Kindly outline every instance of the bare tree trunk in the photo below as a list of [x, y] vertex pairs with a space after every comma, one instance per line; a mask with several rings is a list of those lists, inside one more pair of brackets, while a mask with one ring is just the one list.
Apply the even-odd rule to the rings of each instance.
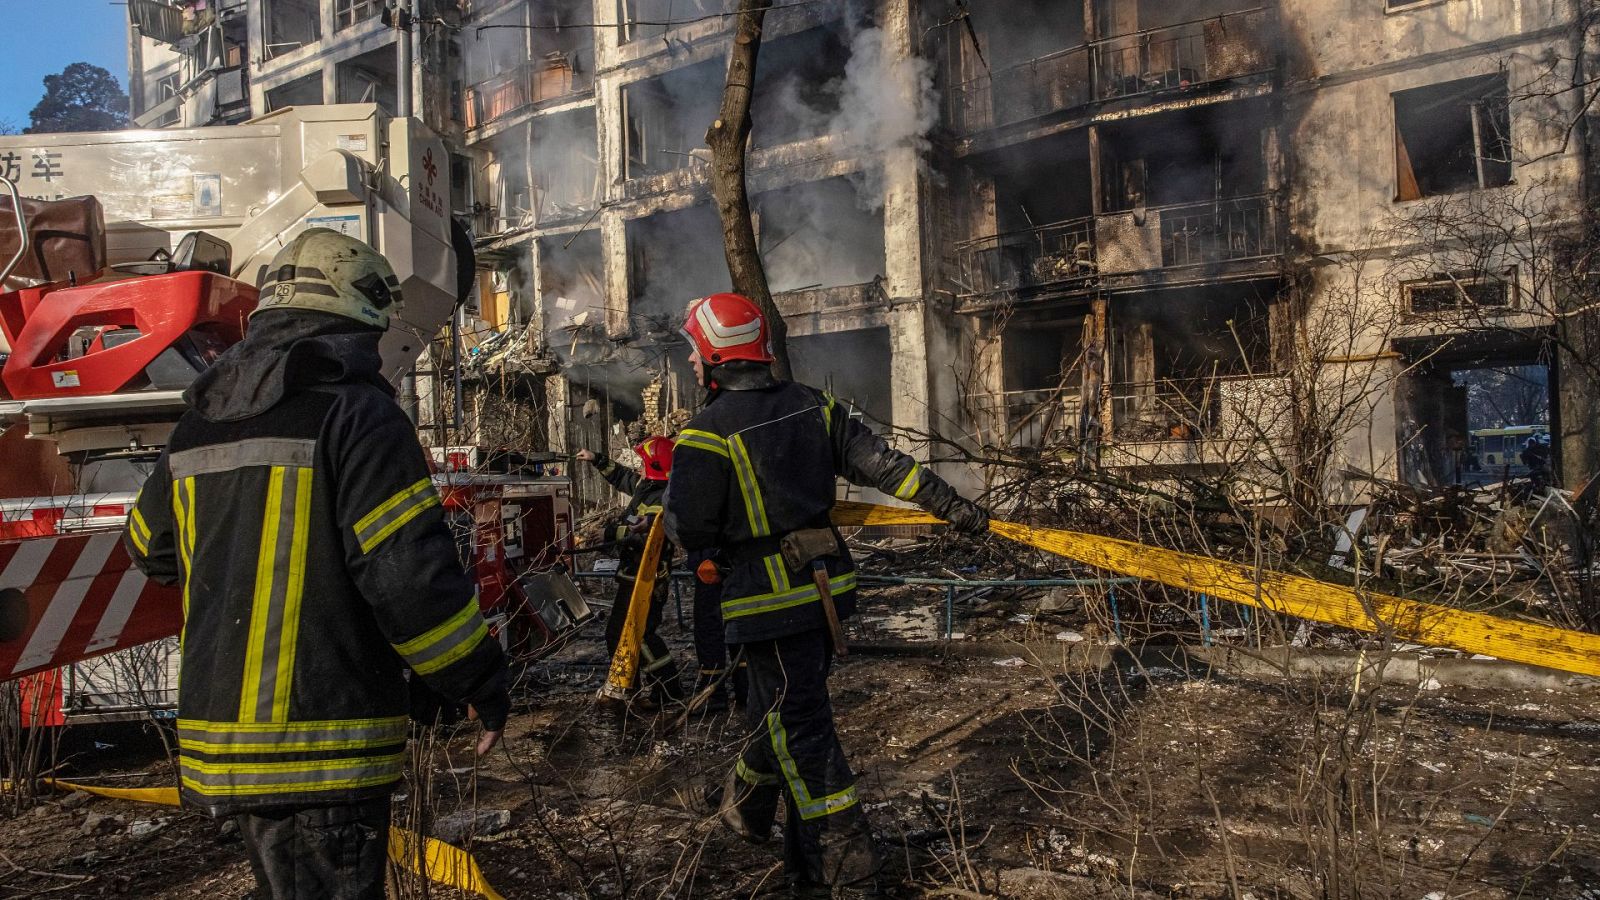
[[712, 152], [712, 190], [723, 229], [725, 252], [733, 290], [753, 300], [767, 317], [775, 359], [774, 374], [785, 381], [792, 376], [786, 346], [787, 327], [772, 298], [754, 231], [746, 181], [746, 150], [752, 125], [750, 110], [764, 18], [773, 0], [740, 0], [720, 115], [707, 132], [706, 141]]

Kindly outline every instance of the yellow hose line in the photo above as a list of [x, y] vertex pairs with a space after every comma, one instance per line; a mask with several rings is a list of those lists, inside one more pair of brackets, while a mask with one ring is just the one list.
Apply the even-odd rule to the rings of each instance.
[[[992, 521], [991, 531], [1011, 540], [1123, 576], [1134, 577], [1304, 619], [1375, 633], [1392, 632], [1395, 638], [1585, 675], [1600, 676], [1600, 636], [1371, 592], [1222, 560], [1090, 534]], [[834, 509], [834, 523], [842, 526], [936, 524], [942, 520], [921, 511], [841, 502]]]
[[[430, 837], [424, 840], [421, 855], [415, 850], [416, 832], [391, 825], [387, 851], [389, 860], [435, 882], [477, 894], [489, 900], [505, 900], [487, 882], [476, 860], [463, 850]], [[178, 789], [174, 787], [148, 788], [111, 788], [46, 778], [41, 781], [63, 790], [78, 791], [108, 798], [176, 807], [179, 803]]]
[[651, 603], [664, 540], [663, 516], [656, 515], [650, 528], [631, 594], [627, 618], [624, 624], [605, 684], [600, 689], [600, 697], [618, 700], [625, 699], [637, 676], [643, 634]]
[[425, 839], [420, 860], [414, 844], [417, 838], [416, 832], [391, 826], [388, 847], [389, 859], [415, 873], [425, 875], [429, 880], [474, 893], [489, 900], [504, 900], [503, 896], [493, 889], [484, 877], [477, 862], [472, 855], [454, 846], [430, 837]]

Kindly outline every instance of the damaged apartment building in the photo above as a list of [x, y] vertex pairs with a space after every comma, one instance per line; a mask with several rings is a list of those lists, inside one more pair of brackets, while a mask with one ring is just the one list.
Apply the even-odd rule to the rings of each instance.
[[[1329, 496], [1359, 496], [1366, 476], [1436, 485], [1463, 478], [1486, 431], [1549, 428], [1560, 478], [1574, 486], [1597, 468], [1596, 357], [1589, 351], [1585, 252], [1589, 89], [1574, 73], [1591, 51], [1578, 7], [1562, 0], [843, 0], [776, 6], [768, 17], [756, 80], [748, 174], [757, 235], [799, 378], [829, 388], [872, 422], [984, 451], [1075, 456], [1139, 478], [1267, 465], [1293, 447], [1331, 454]], [[473, 378], [516, 387], [555, 448], [625, 448], [630, 427], [654, 427], [699, 400], [677, 332], [687, 300], [729, 287], [703, 136], [719, 107], [733, 25], [730, 0], [422, 0], [414, 77], [419, 112], [460, 148], [451, 168], [459, 215], [470, 217], [479, 246], [480, 296], [467, 335]], [[290, 104], [393, 97], [395, 36], [375, 0], [204, 0], [199, 6], [245, 9], [246, 92], [255, 115]]]

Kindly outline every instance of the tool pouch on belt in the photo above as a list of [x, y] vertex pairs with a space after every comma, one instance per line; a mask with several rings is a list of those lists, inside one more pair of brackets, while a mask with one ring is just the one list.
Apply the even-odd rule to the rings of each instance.
[[841, 551], [837, 534], [830, 528], [818, 528], [816, 529], [803, 529], [791, 532], [780, 540], [779, 549], [785, 563], [791, 571], [806, 571], [813, 561], [822, 557], [839, 555]]

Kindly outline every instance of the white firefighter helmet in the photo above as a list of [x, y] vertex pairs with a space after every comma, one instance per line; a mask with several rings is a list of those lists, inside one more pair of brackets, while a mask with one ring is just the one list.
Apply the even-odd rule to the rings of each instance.
[[401, 307], [402, 299], [399, 281], [386, 258], [366, 243], [330, 229], [312, 228], [301, 233], [275, 255], [263, 278], [258, 305], [251, 315], [270, 309], [301, 309], [328, 312], [383, 329], [389, 328], [391, 315]]

